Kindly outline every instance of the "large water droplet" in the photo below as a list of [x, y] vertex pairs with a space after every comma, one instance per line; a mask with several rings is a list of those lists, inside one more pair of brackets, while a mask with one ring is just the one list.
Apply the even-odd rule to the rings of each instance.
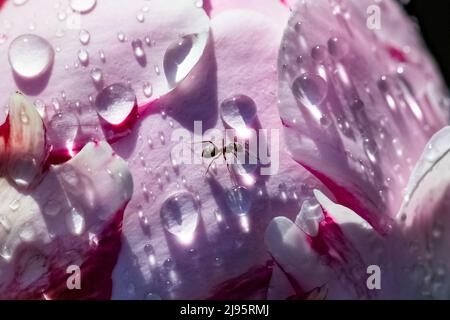
[[36, 35], [30, 34], [26, 34], [18, 37], [11, 43], [8, 54], [11, 67], [17, 75], [21, 77], [31, 79], [42, 75], [50, 68], [53, 63], [54, 57], [54, 50], [47, 40]]
[[131, 113], [136, 104], [136, 96], [133, 89], [123, 84], [119, 83], [107, 87], [100, 92], [96, 99], [95, 104], [99, 115], [108, 122], [115, 125], [122, 123]]
[[73, 10], [80, 13], [86, 13], [90, 11], [94, 8], [96, 4], [96, 0], [70, 0], [70, 6], [72, 9]]
[[161, 208], [160, 214], [163, 225], [168, 232], [174, 235], [184, 244], [188, 244], [192, 242], [194, 234], [198, 224], [199, 216], [198, 208], [194, 196], [188, 192], [180, 192], [166, 199]]
[[171, 87], [175, 87], [177, 83], [178, 83], [186, 77], [196, 64], [201, 56], [207, 39], [206, 35], [202, 34], [190, 34], [183, 37], [168, 47], [165, 53], [163, 62], [164, 70], [168, 83]]
[[241, 186], [237, 186], [230, 190], [226, 194], [226, 202], [229, 208], [234, 214], [241, 215], [246, 215], [248, 212], [252, 204], [251, 195], [247, 188]]
[[296, 218], [295, 223], [298, 226], [307, 234], [311, 236], [315, 236], [318, 234], [320, 222], [324, 220], [324, 217], [322, 209], [320, 205], [316, 199], [306, 199], [302, 204], [301, 209]]
[[257, 111], [256, 105], [254, 101], [249, 97], [244, 95], [236, 95], [232, 97], [223, 101], [220, 109], [221, 117], [225, 124], [232, 128], [236, 130], [238, 134], [242, 133], [243, 136], [248, 130], [248, 126], [250, 126], [255, 118]]
[[61, 140], [65, 141], [68, 148], [69, 153], [72, 151], [73, 143], [77, 134], [79, 126], [79, 122], [78, 118], [75, 113], [71, 112], [64, 112], [66, 113], [57, 112], [51, 119], [46, 129], [50, 132], [49, 133], [50, 143], [57, 145]]
[[322, 116], [321, 112], [318, 110], [318, 106], [323, 102], [327, 94], [328, 89], [326, 80], [321, 77], [321, 76], [313, 74], [307, 74], [305, 73], [294, 80], [292, 87], [293, 94], [304, 106], [308, 108], [316, 119], [320, 119]]

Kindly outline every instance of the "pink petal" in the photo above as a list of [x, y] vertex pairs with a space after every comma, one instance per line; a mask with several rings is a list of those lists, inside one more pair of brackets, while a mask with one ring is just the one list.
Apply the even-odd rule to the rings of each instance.
[[[97, 115], [93, 102], [100, 91], [106, 86], [117, 83], [129, 85], [134, 89], [139, 105], [143, 105], [165, 94], [178, 84], [196, 63], [202, 54], [207, 41], [209, 21], [204, 11], [189, 1], [177, 0], [169, 2], [162, 0], [156, 0], [149, 4], [133, 1], [124, 6], [120, 1], [105, 2], [99, 1], [91, 11], [80, 15], [72, 10], [68, 1], [64, 1], [55, 8], [55, 3], [51, 0], [41, 1], [30, 1], [21, 6], [14, 5], [12, 1], [5, 2], [0, 14], [3, 20], [8, 21], [12, 27], [6, 31], [7, 41], [0, 45], [0, 70], [4, 77], [0, 87], [0, 106], [4, 106], [10, 93], [18, 88], [29, 96], [33, 96], [35, 104], [45, 115], [45, 121], [48, 128], [56, 126], [55, 130], [49, 130], [49, 139], [54, 147], [54, 154], [69, 149], [68, 144], [75, 145], [78, 151], [91, 138], [103, 139], [105, 132], [108, 139], [121, 132], [111, 134], [108, 127], [102, 133], [102, 124]], [[54, 56], [46, 68], [37, 76], [26, 79], [22, 76], [13, 73], [8, 58], [8, 48], [17, 36], [30, 33], [41, 37], [47, 41]], [[38, 70], [37, 45], [30, 41], [35, 59], [27, 64], [19, 64], [19, 73], [33, 74], [29, 69], [33, 66]], [[130, 114], [130, 110], [115, 108], [114, 124], [117, 124], [116, 119], [121, 118], [124, 122]], [[188, 39], [183, 46], [178, 47], [181, 34], [194, 41], [191, 49]], [[28, 58], [14, 55], [13, 60], [20, 63]], [[0, 124], [3, 120], [3, 110], [0, 114]], [[41, 17], [47, 17], [48, 22], [44, 23]], [[61, 135], [62, 131], [71, 133]], [[81, 130], [77, 131], [79, 125]]]
[[[285, 33], [279, 59], [280, 77], [279, 97], [281, 117], [286, 128], [288, 144], [295, 160], [313, 172], [331, 189], [340, 203], [350, 208], [367, 219], [379, 230], [388, 231], [391, 218], [397, 211], [400, 205], [402, 192], [412, 168], [426, 142], [432, 134], [447, 122], [447, 113], [440, 105], [446, 97], [444, 86], [436, 69], [422, 45], [414, 26], [393, 0], [377, 4], [372, 1], [344, 1], [340, 4], [320, 1], [303, 1], [299, 3]], [[368, 27], [367, 9], [371, 4], [380, 9], [382, 29], [373, 31]]]
[[[252, 205], [246, 219], [235, 214], [226, 202], [226, 194], [235, 184], [225, 165], [218, 164], [216, 170], [211, 171], [212, 177], [205, 177], [206, 165], [198, 164], [173, 164], [170, 157], [172, 149], [179, 144], [178, 139], [172, 140], [172, 134], [182, 128], [192, 131], [194, 120], [203, 121], [203, 131], [214, 128], [223, 132], [225, 127], [219, 116], [221, 102], [237, 94], [244, 94], [255, 102], [259, 127], [269, 129], [282, 129], [276, 106], [276, 72], [277, 42], [281, 35], [279, 26], [273, 24], [271, 20], [256, 12], [241, 10], [229, 10], [212, 19], [211, 25], [214, 42], [206, 51], [200, 62], [183, 84], [170, 94], [163, 98], [141, 118], [130, 136], [112, 145], [119, 154], [129, 159], [131, 169], [137, 188], [125, 212], [123, 231], [126, 240], [114, 273], [114, 289], [113, 298], [144, 298], [150, 293], [166, 298], [206, 298], [254, 297], [266, 290], [270, 276], [266, 262], [272, 258], [267, 255], [263, 242], [263, 231], [271, 219], [280, 214], [293, 216], [298, 212], [300, 199], [311, 195], [311, 187], [317, 186], [318, 182], [290, 158], [283, 150], [282, 136], [280, 139], [280, 167], [278, 172], [271, 176], [260, 176], [255, 174], [256, 183], [247, 187], [251, 195]], [[193, 237], [170, 234], [164, 227], [161, 210], [165, 200], [181, 193], [188, 192], [199, 201], [198, 217], [191, 210], [183, 217], [182, 224], [186, 223], [186, 230], [194, 231]]]
[[[51, 298], [55, 298], [67, 292], [66, 281], [67, 275], [66, 270], [70, 265], [76, 265], [82, 268], [82, 291], [76, 291], [79, 298], [88, 294], [92, 297], [108, 297], [108, 281], [110, 286], [109, 271], [114, 263], [114, 256], [118, 248], [113, 246], [113, 238], [106, 242], [107, 237], [112, 237], [110, 227], [116, 225], [115, 220], [131, 196], [133, 185], [132, 179], [126, 163], [114, 154], [107, 143], [89, 143], [71, 161], [59, 166], [52, 166], [42, 181], [31, 194], [21, 194], [5, 180], [1, 179], [2, 211], [0, 229], [1, 266], [0, 283], [1, 298], [40, 298], [44, 291]], [[93, 265], [88, 262], [94, 260], [96, 256], [104, 254], [105, 246], [109, 252], [110, 259], [104, 259], [102, 264]], [[104, 273], [96, 273], [96, 280], [100, 285], [92, 290], [89, 279], [94, 273], [93, 269], [101, 267]], [[115, 237], [119, 235], [116, 228]]]

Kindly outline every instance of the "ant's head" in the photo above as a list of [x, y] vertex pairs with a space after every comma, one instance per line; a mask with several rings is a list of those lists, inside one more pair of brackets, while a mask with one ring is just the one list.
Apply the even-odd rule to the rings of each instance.
[[215, 146], [212, 145], [205, 147], [202, 152], [202, 157], [205, 158], [212, 158], [216, 157], [219, 153], [219, 149]]

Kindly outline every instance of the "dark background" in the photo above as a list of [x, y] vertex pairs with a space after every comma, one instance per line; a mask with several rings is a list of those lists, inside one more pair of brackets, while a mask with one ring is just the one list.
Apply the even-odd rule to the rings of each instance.
[[[450, 0], [411, 0], [409, 3], [404, 5], [409, 14], [416, 17], [421, 28], [422, 35], [429, 49], [432, 53], [438, 63], [447, 83], [447, 85], [450, 89]], [[403, 3], [407, 1], [399, 1]]]

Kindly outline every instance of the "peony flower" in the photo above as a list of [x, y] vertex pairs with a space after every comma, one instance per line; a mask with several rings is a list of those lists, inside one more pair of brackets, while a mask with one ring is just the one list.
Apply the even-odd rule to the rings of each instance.
[[[0, 275], [0, 296], [18, 298], [59, 297], [133, 299], [366, 298], [445, 297], [445, 234], [436, 212], [443, 212], [446, 178], [440, 167], [445, 165], [447, 128], [433, 136], [448, 121], [446, 93], [439, 75], [407, 16], [391, 1], [285, 1], [183, 0], [140, 2], [63, 1], [31, 0], [19, 6], [7, 0], [0, 9], [0, 20], [6, 27], [0, 30], [0, 69], [6, 78], [0, 85], [0, 106], [5, 105], [5, 133], [2, 162], [7, 163], [0, 195], [16, 208], [15, 197], [20, 197], [20, 206], [7, 215], [16, 227], [4, 234], [8, 271]], [[73, 265], [82, 266], [81, 291], [66, 288], [67, 268]], [[368, 266], [378, 266], [382, 273], [382, 290], [370, 290], [366, 283]], [[31, 138], [16, 148], [14, 122]], [[19, 94], [8, 104], [7, 97], [17, 89], [32, 98], [34, 108]], [[24, 241], [20, 229], [33, 224], [33, 238]], [[381, 29], [372, 19], [368, 7], [381, 15]], [[21, 256], [39, 256], [38, 263], [23, 263]], [[21, 120], [21, 107], [32, 121], [27, 127]], [[257, 163], [239, 163], [241, 150], [250, 159]], [[409, 179], [406, 200], [402, 198]], [[25, 186], [17, 176], [27, 178]], [[27, 266], [31, 275], [18, 266]], [[430, 200], [430, 189], [437, 196]], [[102, 274], [100, 282], [91, 281]], [[40, 16], [49, 16], [45, 24]]]

